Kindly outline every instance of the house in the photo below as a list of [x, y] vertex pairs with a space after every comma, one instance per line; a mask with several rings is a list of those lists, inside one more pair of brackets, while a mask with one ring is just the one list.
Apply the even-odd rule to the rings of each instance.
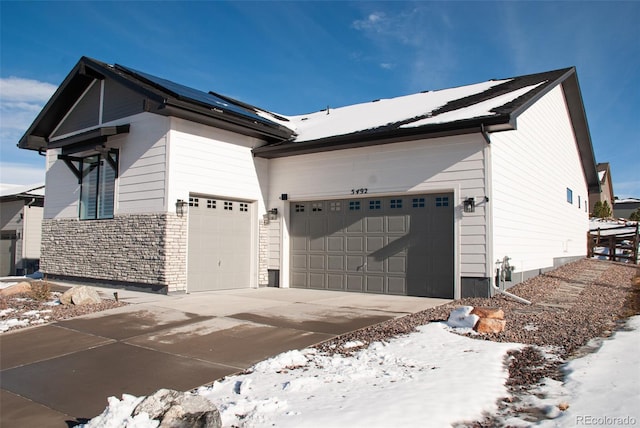
[[598, 163], [596, 166], [600, 183], [600, 192], [595, 189], [589, 195], [589, 212], [593, 214], [595, 205], [598, 202], [607, 202], [608, 206], [613, 210], [614, 202], [614, 197], [613, 184], [611, 175], [610, 164], [608, 163]]
[[4, 185], [0, 187], [0, 276], [9, 276], [30, 274], [38, 270], [40, 256], [41, 234], [41, 227], [43, 216], [44, 194], [44, 183], [28, 186]]
[[266, 286], [294, 287], [448, 298], [490, 294], [498, 264], [507, 257], [514, 270], [510, 285], [565, 262], [585, 256], [589, 192], [600, 189], [588, 127], [575, 67], [380, 100], [296, 116], [279, 115], [215, 93], [196, 90], [125, 66], [113, 65], [82, 57], [18, 143], [20, 147], [46, 154], [47, 164], [41, 270], [53, 277], [135, 287], [160, 292], [185, 292]]
[[613, 209], [613, 216], [616, 218], [620, 218], [629, 219], [633, 213], [640, 209], [640, 198], [626, 198], [624, 199], [618, 199], [614, 200]]

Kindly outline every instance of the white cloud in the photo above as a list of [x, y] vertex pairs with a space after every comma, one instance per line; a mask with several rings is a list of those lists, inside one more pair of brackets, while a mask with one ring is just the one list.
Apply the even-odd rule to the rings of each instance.
[[16, 77], [9, 77], [7, 78], [0, 78], [0, 115], [2, 119], [0, 126], [0, 136], [4, 140], [7, 135], [23, 134], [35, 118], [39, 112], [55, 91], [57, 87], [49, 83]]
[[380, 12], [375, 12], [368, 15], [365, 19], [357, 20], [352, 23], [353, 28], [360, 30], [372, 30], [378, 32], [384, 30], [385, 25], [385, 14]]
[[434, 3], [411, 3], [393, 11], [367, 11], [360, 20], [353, 21], [351, 26], [371, 40], [376, 53], [370, 56], [377, 66], [385, 70], [397, 69], [405, 75], [404, 79], [407, 83], [408, 90], [434, 89], [446, 85], [450, 74], [457, 64], [456, 51], [450, 37], [454, 24], [444, 8]]
[[36, 164], [29, 164], [6, 162], [0, 162], [0, 183], [4, 184], [23, 185], [30, 185], [36, 183], [43, 183], [45, 180], [45, 171], [44, 158], [42, 158], [40, 167]]
[[[43, 159], [33, 152], [29, 153], [16, 147], [17, 142], [26, 131], [42, 108], [56, 90], [57, 86], [44, 82], [12, 76], [5, 78], [0, 78], [0, 150], [1, 154], [0, 171], [0, 183], [9, 184], [27, 185], [44, 181], [45, 170]], [[34, 159], [30, 162], [28, 158]]]
[[48, 83], [30, 79], [26, 79], [12, 76], [7, 78], [0, 78], [0, 141], [3, 147], [14, 146], [33, 121], [44, 105], [50, 98], [57, 88], [55, 85]]
[[49, 83], [12, 76], [7, 78], [0, 78], [0, 99], [3, 103], [8, 101], [12, 101], [20, 103], [26, 103], [30, 104], [34, 103], [43, 105], [51, 96], [58, 87]]

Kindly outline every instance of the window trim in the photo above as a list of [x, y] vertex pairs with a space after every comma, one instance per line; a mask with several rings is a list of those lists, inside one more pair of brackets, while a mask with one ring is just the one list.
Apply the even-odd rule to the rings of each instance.
[[[73, 161], [78, 161], [78, 168], [73, 167], [72, 171], [78, 178], [78, 183], [80, 186], [80, 192], [78, 206], [78, 217], [81, 221], [92, 220], [102, 220], [113, 219], [115, 214], [116, 184], [119, 174], [118, 175], [119, 152], [116, 148], [105, 152], [93, 154], [77, 158], [62, 158], [68, 165]], [[94, 206], [93, 208], [94, 216], [83, 215], [83, 199], [85, 196], [85, 191], [90, 187], [82, 185], [88, 175], [97, 170], [95, 181], [95, 193], [93, 196]], [[105, 191], [105, 184], [103, 180], [103, 171], [107, 163], [113, 172], [113, 183], [110, 179], [111, 195], [111, 210], [105, 215], [101, 215], [101, 203], [108, 195]], [[85, 164], [89, 158], [96, 158], [97, 161], [91, 163], [97, 165], [85, 172]]]

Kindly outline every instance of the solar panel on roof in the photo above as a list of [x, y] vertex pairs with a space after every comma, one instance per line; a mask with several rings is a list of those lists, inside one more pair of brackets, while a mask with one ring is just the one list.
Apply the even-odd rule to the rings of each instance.
[[221, 109], [225, 111], [234, 113], [252, 120], [271, 125], [277, 125], [277, 124], [262, 117], [250, 110], [222, 99], [210, 93], [205, 92], [176, 83], [168, 80], [117, 64], [116, 67], [148, 82], [172, 94], [179, 99], [194, 101], [209, 108]]

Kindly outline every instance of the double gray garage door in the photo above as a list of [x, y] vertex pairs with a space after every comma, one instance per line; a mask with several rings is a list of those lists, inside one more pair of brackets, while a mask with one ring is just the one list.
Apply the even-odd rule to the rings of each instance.
[[291, 287], [446, 298], [454, 298], [454, 241], [453, 226], [454, 222], [453, 193], [439, 194], [409, 195], [336, 200], [291, 202]]

